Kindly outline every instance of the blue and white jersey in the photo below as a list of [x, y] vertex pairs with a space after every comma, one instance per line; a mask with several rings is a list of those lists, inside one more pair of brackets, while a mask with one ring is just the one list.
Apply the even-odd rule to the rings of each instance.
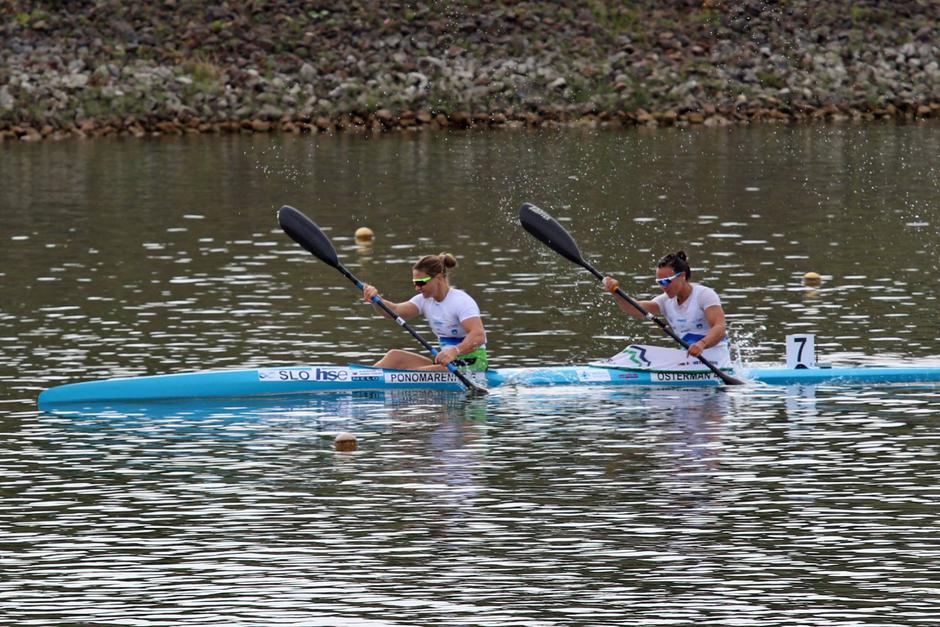
[[460, 343], [466, 335], [466, 331], [460, 323], [472, 317], [481, 317], [480, 309], [474, 299], [462, 290], [451, 287], [442, 301], [437, 301], [433, 298], [426, 298], [421, 294], [417, 294], [409, 300], [427, 320], [433, 332], [438, 336], [441, 346], [452, 346]]

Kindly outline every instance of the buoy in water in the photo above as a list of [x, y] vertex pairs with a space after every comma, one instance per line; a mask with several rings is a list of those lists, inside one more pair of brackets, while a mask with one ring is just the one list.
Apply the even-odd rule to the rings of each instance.
[[360, 243], [367, 242], [371, 242], [374, 238], [374, 233], [370, 228], [366, 227], [359, 227], [355, 232], [355, 240]]
[[822, 281], [822, 277], [816, 272], [811, 271], [805, 273], [803, 277], [803, 281], [804, 285], [815, 286], [820, 285]]
[[334, 440], [334, 446], [337, 451], [355, 451], [358, 447], [358, 443], [356, 437], [350, 433], [345, 432], [337, 435]]

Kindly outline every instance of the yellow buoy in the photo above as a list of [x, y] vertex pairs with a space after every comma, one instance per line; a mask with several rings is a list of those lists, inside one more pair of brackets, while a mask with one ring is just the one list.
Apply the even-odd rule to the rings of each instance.
[[374, 238], [374, 233], [370, 228], [366, 227], [359, 227], [355, 232], [355, 238], [357, 242], [371, 242]]
[[358, 443], [356, 438], [353, 434], [344, 432], [337, 435], [334, 440], [334, 447], [339, 451], [355, 451], [358, 447]]
[[822, 278], [818, 273], [811, 271], [805, 273], [803, 277], [803, 284], [808, 285], [817, 286], [821, 284]]

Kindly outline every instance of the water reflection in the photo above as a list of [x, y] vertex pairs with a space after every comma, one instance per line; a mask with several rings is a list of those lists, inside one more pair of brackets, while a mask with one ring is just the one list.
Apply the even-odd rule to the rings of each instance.
[[[329, 620], [507, 622], [644, 624], [651, 620], [726, 621], [743, 615], [784, 625], [803, 615], [791, 598], [816, 592], [801, 608], [828, 607], [824, 624], [878, 622], [870, 597], [897, 611], [924, 612], [930, 599], [908, 590], [931, 590], [928, 530], [934, 512], [931, 419], [940, 409], [940, 396], [930, 387], [898, 386], [877, 390], [835, 388], [791, 389], [509, 390], [472, 402], [457, 394], [346, 394], [232, 403], [126, 405], [27, 418], [5, 443], [4, 492], [11, 511], [4, 524], [8, 542], [0, 557], [18, 573], [0, 585], [13, 624], [39, 614], [56, 623], [81, 617], [105, 624], [144, 607], [175, 624], [210, 618], [227, 622], [305, 621], [305, 612]], [[339, 454], [330, 444], [337, 431], [353, 431], [360, 439], [359, 451]], [[832, 607], [823, 598], [839, 591], [843, 602]]]

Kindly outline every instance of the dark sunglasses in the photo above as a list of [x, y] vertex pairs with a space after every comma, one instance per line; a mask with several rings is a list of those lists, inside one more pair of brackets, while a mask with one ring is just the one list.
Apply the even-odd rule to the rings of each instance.
[[435, 277], [430, 276], [426, 276], [426, 277], [414, 279], [413, 280], [415, 287], [423, 287], [430, 281]]

